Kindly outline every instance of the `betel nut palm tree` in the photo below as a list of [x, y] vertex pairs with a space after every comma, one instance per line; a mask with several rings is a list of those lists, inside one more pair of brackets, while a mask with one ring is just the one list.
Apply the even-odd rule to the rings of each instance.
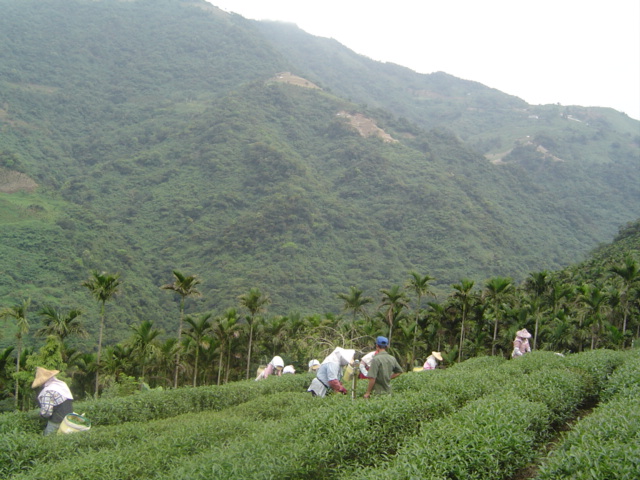
[[620, 301], [623, 314], [622, 331], [623, 335], [626, 333], [629, 314], [630, 299], [629, 298], [632, 287], [640, 282], [640, 268], [637, 261], [628, 254], [624, 259], [624, 264], [621, 266], [615, 265], [610, 267], [609, 271], [615, 274], [621, 283], [622, 285], [620, 289]]
[[256, 315], [265, 309], [266, 305], [270, 304], [270, 300], [268, 296], [262, 294], [258, 288], [251, 288], [249, 292], [240, 296], [239, 298], [241, 306], [242, 306], [248, 310], [250, 314], [246, 319], [249, 325], [249, 337], [247, 361], [246, 374], [246, 379], [249, 379], [252, 350], [253, 337]]
[[105, 317], [105, 306], [106, 302], [112, 299], [118, 292], [121, 282], [119, 278], [119, 274], [111, 275], [104, 272], [101, 273], [94, 270], [88, 280], [84, 281], [82, 285], [90, 290], [90, 294], [100, 303], [100, 323], [98, 345], [98, 350], [96, 360], [95, 398], [97, 398], [99, 390], [99, 375]]
[[532, 349], [536, 351], [540, 324], [542, 317], [543, 299], [549, 290], [551, 283], [549, 271], [543, 270], [543, 271], [530, 273], [525, 283], [525, 288], [529, 293], [528, 297], [530, 310], [535, 319], [535, 324]]
[[429, 284], [430, 281], [434, 280], [434, 276], [426, 275], [423, 276], [414, 271], [410, 271], [410, 280], [407, 283], [407, 287], [415, 293], [417, 297], [417, 303], [414, 322], [413, 343], [412, 348], [411, 361], [410, 366], [414, 367], [416, 345], [418, 330], [418, 326], [421, 309], [421, 303], [422, 297], [428, 294], [433, 294]]
[[[336, 297], [344, 301], [343, 309], [346, 311], [352, 311], [353, 319], [352, 318], [351, 332], [354, 331], [356, 324], [356, 319], [358, 314], [366, 315], [364, 307], [368, 304], [373, 302], [372, 298], [363, 296], [363, 290], [351, 285], [349, 293], [338, 293]], [[353, 341], [353, 332], [350, 337]]]
[[501, 277], [495, 277], [488, 280], [485, 285], [485, 295], [492, 307], [494, 315], [494, 327], [492, 343], [492, 356], [495, 355], [497, 340], [498, 329], [502, 314], [503, 306], [502, 308], [503, 303], [509, 300], [514, 289], [512, 279]]
[[86, 337], [87, 333], [80, 321], [78, 317], [83, 313], [79, 310], [75, 309], [70, 310], [67, 314], [63, 314], [57, 309], [52, 306], [48, 305], [42, 308], [38, 313], [43, 317], [44, 326], [37, 331], [37, 335], [45, 337], [48, 336], [55, 336], [61, 343], [67, 338], [74, 335], [81, 337]]
[[462, 361], [464, 341], [465, 339], [465, 325], [468, 313], [471, 306], [472, 296], [472, 291], [475, 281], [467, 279], [462, 279], [460, 283], [452, 285], [455, 291], [452, 296], [459, 302], [461, 311], [461, 325], [458, 358], [458, 362]]
[[363, 291], [354, 286], [351, 285], [349, 293], [341, 293], [337, 294], [338, 298], [344, 301], [343, 309], [352, 311], [354, 323], [356, 318], [357, 314], [365, 314], [364, 306], [370, 303], [372, 303], [373, 299], [369, 297], [362, 297]]
[[408, 298], [406, 294], [399, 285], [395, 285], [388, 289], [381, 289], [382, 297], [380, 308], [384, 307], [383, 315], [389, 326], [389, 332], [388, 337], [389, 343], [390, 345], [395, 321], [401, 314], [403, 309], [408, 307]]
[[193, 387], [197, 387], [197, 382], [199, 362], [200, 353], [201, 349], [206, 350], [210, 348], [212, 341], [211, 337], [207, 335], [212, 332], [211, 313], [205, 313], [194, 318], [190, 316], [185, 317], [185, 322], [191, 327], [185, 334], [192, 340], [195, 347], [195, 353], [194, 370], [192, 382]]
[[146, 369], [149, 357], [156, 353], [159, 348], [156, 344], [157, 338], [161, 335], [162, 331], [153, 327], [153, 321], [147, 320], [143, 320], [139, 326], [130, 326], [133, 333], [131, 344], [133, 350], [140, 363], [142, 381], [146, 381]]
[[226, 365], [227, 373], [230, 368], [231, 346], [233, 339], [239, 334], [240, 326], [238, 322], [238, 316], [235, 308], [228, 308], [222, 317], [217, 318], [212, 327], [215, 334], [219, 340], [219, 359], [218, 368], [217, 385], [221, 385], [223, 360], [225, 353], [227, 357]]
[[29, 325], [27, 317], [27, 312], [30, 305], [30, 299], [25, 299], [22, 303], [5, 309], [0, 312], [0, 317], [6, 318], [9, 317], [15, 319], [17, 330], [16, 329], [17, 351], [16, 372], [15, 383], [15, 402], [16, 408], [18, 408], [19, 394], [19, 383], [18, 374], [20, 370], [22, 351], [22, 341], [23, 337], [29, 330]]
[[[185, 299], [188, 297], [197, 297], [202, 294], [196, 288], [201, 282], [197, 276], [193, 275], [186, 276], [177, 270], [173, 270], [174, 282], [170, 284], [166, 284], [160, 287], [161, 289], [170, 290], [176, 293], [180, 296], [180, 316], [177, 337], [178, 347], [180, 347], [183, 328]], [[180, 359], [180, 348], [176, 352], [174, 375], [174, 388], [177, 388], [178, 384], [178, 375]]]

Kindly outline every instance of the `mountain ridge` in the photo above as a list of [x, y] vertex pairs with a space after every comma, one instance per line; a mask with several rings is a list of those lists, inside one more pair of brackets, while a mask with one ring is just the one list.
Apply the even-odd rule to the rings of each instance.
[[[238, 296], [256, 286], [272, 297], [272, 312], [340, 312], [336, 296], [355, 284], [374, 297], [380, 289], [405, 282], [410, 269], [434, 275], [440, 293], [464, 276], [480, 281], [499, 274], [521, 280], [533, 269], [555, 269], [581, 259], [594, 245], [613, 237], [618, 226], [634, 219], [640, 205], [636, 183], [640, 144], [624, 116], [581, 107], [528, 106], [521, 99], [443, 73], [423, 75], [359, 56], [334, 41], [313, 37], [289, 26], [245, 20], [198, 2], [115, 2], [0, 0], [5, 16], [0, 21], [0, 109], [0, 167], [26, 175], [41, 186], [35, 191], [0, 195], [1, 270], [11, 273], [0, 279], [0, 294], [6, 304], [33, 295], [35, 304], [78, 305], [95, 316], [91, 298], [80, 286], [91, 270], [121, 272], [125, 290], [113, 309], [117, 313], [112, 332], [123, 332], [140, 318], [154, 318], [163, 326], [175, 300], [157, 287], [168, 282], [174, 269], [201, 276], [206, 295], [190, 303], [187, 312], [220, 311], [236, 304]], [[349, 117], [368, 119], [397, 142], [362, 136], [349, 125]], [[312, 89], [272, 81], [285, 71], [320, 87]], [[493, 165], [484, 156], [509, 150], [502, 165]], [[40, 32], [34, 39], [26, 36], [26, 24]], [[532, 145], [512, 143], [529, 137]]]

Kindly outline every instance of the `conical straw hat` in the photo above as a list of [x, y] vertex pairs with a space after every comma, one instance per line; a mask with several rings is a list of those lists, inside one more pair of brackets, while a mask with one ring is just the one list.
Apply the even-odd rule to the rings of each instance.
[[48, 370], [42, 367], [37, 367], [36, 372], [35, 378], [32, 384], [32, 388], [36, 388], [44, 384], [48, 380], [61, 372], [57, 370]]

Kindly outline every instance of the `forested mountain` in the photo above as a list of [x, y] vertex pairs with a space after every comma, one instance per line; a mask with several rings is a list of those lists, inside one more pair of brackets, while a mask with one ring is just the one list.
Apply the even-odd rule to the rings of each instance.
[[281, 314], [339, 312], [343, 304], [336, 297], [357, 285], [377, 300], [379, 289], [406, 282], [410, 270], [433, 276], [440, 292], [464, 277], [480, 281], [499, 274], [520, 281], [531, 271], [560, 268], [583, 258], [597, 244], [611, 240], [620, 226], [637, 218], [640, 207], [640, 123], [610, 109], [531, 105], [494, 89], [440, 73], [422, 76], [405, 68], [360, 57], [335, 41], [314, 37], [290, 25], [250, 21], [225, 13], [205, 1], [0, 0], [0, 307], [31, 298], [34, 311], [45, 305], [84, 309], [89, 331], [97, 331], [97, 309], [83, 283], [93, 270], [121, 274], [122, 294], [109, 306], [111, 322], [107, 337], [116, 340], [128, 334], [127, 326], [147, 318], [172, 331], [178, 309], [174, 296], [158, 288], [172, 279], [172, 269], [200, 277], [203, 296], [186, 306], [192, 312], [221, 311], [237, 304], [237, 297], [255, 286], [272, 298], [270, 310]]

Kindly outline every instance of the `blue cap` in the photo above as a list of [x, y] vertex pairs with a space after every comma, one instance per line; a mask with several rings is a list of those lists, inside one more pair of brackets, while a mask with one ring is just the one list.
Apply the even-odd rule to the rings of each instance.
[[382, 336], [378, 336], [376, 339], [376, 344], [381, 347], [385, 347], [385, 348], [389, 345], [389, 341], [387, 337]]

